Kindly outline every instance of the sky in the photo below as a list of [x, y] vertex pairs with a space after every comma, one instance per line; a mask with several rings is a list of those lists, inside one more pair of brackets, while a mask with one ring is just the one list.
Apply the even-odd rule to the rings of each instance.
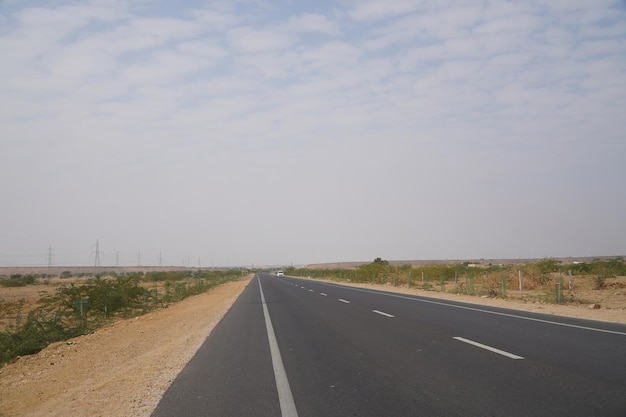
[[52, 1], [0, 0], [0, 266], [90, 265], [166, 265], [202, 266], [297, 265], [341, 261], [507, 258], [626, 255], [626, 2], [609, 0], [506, 1], [502, 0], [319, 0], [142, 1], [138, 0]]

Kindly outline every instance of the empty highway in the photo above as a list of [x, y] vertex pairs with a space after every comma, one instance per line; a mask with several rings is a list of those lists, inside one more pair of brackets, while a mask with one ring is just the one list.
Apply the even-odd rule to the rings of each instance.
[[260, 274], [254, 278], [165, 394], [152, 416], [280, 416], [287, 417], [342, 416], [520, 416], [626, 416], [626, 326], [622, 325], [557, 317], [345, 286], [296, 278]]

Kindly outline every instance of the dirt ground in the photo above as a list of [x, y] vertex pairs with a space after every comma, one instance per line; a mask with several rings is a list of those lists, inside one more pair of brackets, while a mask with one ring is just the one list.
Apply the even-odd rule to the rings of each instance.
[[[95, 333], [52, 345], [37, 354], [22, 358], [0, 369], [0, 417], [19, 416], [59, 416], [64, 415], [115, 416], [149, 416], [170, 384], [192, 356], [249, 282], [249, 278], [225, 284], [212, 290], [135, 319], [120, 321]], [[533, 311], [550, 314], [616, 322], [626, 324], [626, 290], [620, 286], [579, 296], [601, 305], [601, 309], [590, 309], [589, 304], [571, 305], [556, 305], [510, 299], [484, 298], [388, 286], [378, 286], [386, 290]], [[23, 299], [26, 294], [15, 289], [0, 289], [0, 299], [5, 302]], [[369, 284], [351, 284], [360, 287], [374, 288]]]

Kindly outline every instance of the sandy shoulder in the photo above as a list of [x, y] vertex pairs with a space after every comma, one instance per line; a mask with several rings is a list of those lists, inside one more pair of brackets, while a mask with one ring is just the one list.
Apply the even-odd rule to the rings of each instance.
[[122, 321], [89, 335], [72, 339], [72, 345], [62, 342], [51, 345], [38, 354], [25, 357], [0, 369], [0, 416], [48, 416], [71, 415], [108, 416], [149, 416], [173, 380], [191, 358], [249, 282], [250, 278], [222, 285], [206, 293], [192, 297], [168, 307], [134, 319]]

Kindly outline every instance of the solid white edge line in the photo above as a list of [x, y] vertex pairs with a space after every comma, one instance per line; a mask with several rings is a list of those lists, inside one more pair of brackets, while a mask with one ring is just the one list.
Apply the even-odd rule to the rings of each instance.
[[372, 310], [372, 312], [391, 318], [394, 318], [395, 316], [388, 313], [383, 312], [378, 310]]
[[277, 389], [282, 417], [298, 417], [298, 415], [290, 386], [288, 380], [271, 320], [267, 306], [259, 277], [256, 278], [258, 280], [266, 327], [269, 341], [272, 362]]
[[473, 345], [480, 348], [499, 354], [516, 360], [525, 359], [522, 357], [505, 351], [486, 345], [461, 337], [452, 337], [456, 340]]

